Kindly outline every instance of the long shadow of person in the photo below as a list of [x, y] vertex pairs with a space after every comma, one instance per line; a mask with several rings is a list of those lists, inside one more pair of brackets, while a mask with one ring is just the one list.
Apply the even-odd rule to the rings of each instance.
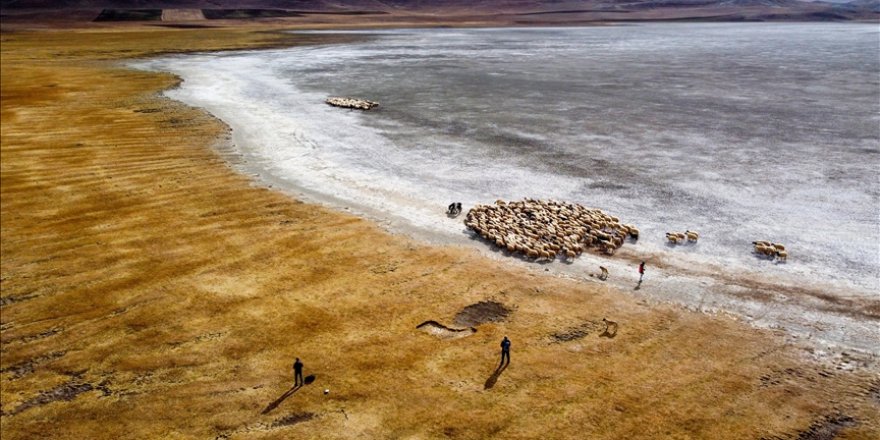
[[281, 395], [281, 396], [267, 406], [260, 414], [266, 414], [270, 412], [279, 406], [282, 402], [295, 393], [304, 385], [294, 385], [294, 386]]
[[313, 383], [315, 379], [315, 375], [309, 375], [304, 378], [303, 384], [295, 385], [284, 393], [277, 399], [268, 405], [260, 414], [266, 414], [277, 408], [282, 402], [291, 396], [304, 386]]
[[505, 363], [501, 362], [490, 377], [486, 381], [484, 385], [484, 390], [488, 390], [494, 387], [498, 379], [503, 372], [509, 364], [509, 362]]

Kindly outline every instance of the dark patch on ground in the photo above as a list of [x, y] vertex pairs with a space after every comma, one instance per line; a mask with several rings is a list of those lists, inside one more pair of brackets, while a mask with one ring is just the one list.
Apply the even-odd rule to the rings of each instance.
[[6, 343], [16, 342], [23, 343], [33, 342], [33, 341], [47, 338], [64, 331], [64, 327], [57, 327], [35, 334], [23, 336], [15, 340]]
[[0, 373], [10, 373], [11, 377], [10, 380], [18, 379], [35, 371], [36, 367], [61, 357], [67, 352], [64, 351], [58, 351], [30, 359], [10, 366], [2, 369], [0, 369]]
[[843, 429], [857, 425], [858, 422], [853, 418], [845, 415], [836, 415], [834, 416], [826, 416], [816, 420], [805, 430], [790, 434], [776, 435], [760, 437], [760, 440], [834, 440]]
[[[779, 371], [775, 371], [762, 375], [759, 379], [760, 383], [760, 387], [764, 388], [781, 384], [788, 379], [792, 377], [803, 379], [809, 378], [800, 370], [793, 368], [786, 368], [785, 370]], [[809, 380], [814, 381], [815, 377], [810, 377]]]
[[593, 331], [599, 329], [599, 324], [589, 321], [577, 326], [571, 327], [562, 331], [549, 334], [550, 343], [560, 343], [574, 341], [585, 337]]
[[513, 310], [498, 302], [492, 301], [482, 301], [467, 306], [457, 313], [454, 319], [455, 324], [461, 326], [471, 327], [488, 322], [497, 322], [502, 321], [508, 317]]
[[799, 440], [832, 440], [837, 437], [840, 431], [848, 427], [856, 425], [856, 421], [851, 417], [842, 415], [836, 416], [827, 416], [813, 423], [807, 430], [800, 432], [797, 438]]
[[311, 420], [315, 417], [315, 413], [306, 412], [301, 413], [295, 413], [279, 418], [272, 422], [271, 427], [289, 426], [304, 422]]
[[71, 401], [81, 394], [96, 389], [92, 384], [80, 381], [77, 377], [70, 381], [50, 390], [41, 391], [37, 396], [27, 400], [11, 411], [10, 415], [15, 415], [31, 408], [45, 405], [57, 401]]
[[11, 295], [0, 298], [0, 307], [35, 298], [40, 295], [34, 294], [23, 294], [21, 295]]
[[154, 113], [162, 111], [160, 110], [162, 109], [154, 108], [149, 108], [145, 109], [138, 109], [134, 110], [134, 112], [139, 113]]
[[194, 120], [190, 119], [171, 118], [166, 120], [161, 121], [161, 123], [166, 124], [172, 127], [186, 127], [195, 125], [198, 123]]

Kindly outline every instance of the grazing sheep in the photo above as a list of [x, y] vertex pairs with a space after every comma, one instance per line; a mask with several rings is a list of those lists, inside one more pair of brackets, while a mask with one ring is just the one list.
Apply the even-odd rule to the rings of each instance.
[[775, 248], [771, 247], [772, 246], [767, 246], [760, 244], [759, 244], [755, 246], [755, 252], [759, 254], [763, 255], [767, 257], [772, 258], [775, 256], [776, 252]]
[[630, 225], [626, 225], [627, 230], [630, 237], [634, 240], [638, 240], [640, 231], [634, 226]]
[[614, 255], [615, 251], [616, 251], [617, 247], [612, 244], [606, 244], [604, 251], [607, 255]]
[[693, 231], [687, 230], [685, 233], [688, 241], [691, 242], [697, 242], [699, 238], [699, 234], [698, 233]]
[[667, 232], [666, 235], [667, 240], [672, 244], [678, 244], [683, 240], [680, 233], [671, 232]]
[[776, 256], [778, 260], [785, 261], [787, 261], [788, 254], [787, 251], [783, 250], [777, 250], [776, 252]]

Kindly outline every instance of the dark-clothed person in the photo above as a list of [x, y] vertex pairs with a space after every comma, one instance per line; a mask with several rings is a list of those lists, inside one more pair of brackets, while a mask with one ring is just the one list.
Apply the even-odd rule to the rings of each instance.
[[508, 365], [510, 362], [510, 350], [511, 342], [506, 335], [502, 340], [501, 344], [501, 365], [505, 365], [505, 360]]
[[295, 361], [293, 366], [295, 377], [295, 386], [299, 386], [304, 384], [302, 369], [303, 371], [303, 364], [298, 357]]

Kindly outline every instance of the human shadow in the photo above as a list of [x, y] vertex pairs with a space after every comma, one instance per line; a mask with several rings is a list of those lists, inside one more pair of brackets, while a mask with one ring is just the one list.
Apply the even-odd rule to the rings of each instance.
[[484, 390], [488, 390], [494, 387], [498, 379], [503, 372], [507, 367], [509, 365], [509, 361], [506, 363], [499, 364], [499, 365], [493, 373], [486, 381], [484, 385]]
[[291, 396], [295, 393], [305, 385], [309, 385], [315, 381], [316, 377], [315, 375], [309, 375], [304, 378], [302, 384], [295, 385], [284, 393], [277, 399], [268, 405], [260, 414], [266, 414], [277, 408], [282, 402]]
[[281, 395], [281, 396], [267, 406], [260, 414], [266, 414], [277, 408], [281, 403], [302, 388], [303, 385], [294, 385], [294, 386]]

